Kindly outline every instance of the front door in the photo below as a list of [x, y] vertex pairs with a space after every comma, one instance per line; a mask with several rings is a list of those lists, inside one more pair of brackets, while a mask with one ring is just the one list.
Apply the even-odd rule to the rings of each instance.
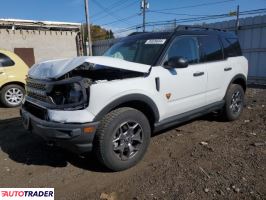
[[160, 75], [160, 92], [166, 102], [167, 100], [166, 107], [167, 110], [163, 116], [165, 118], [184, 113], [206, 105], [206, 100], [205, 95], [207, 83], [207, 74], [205, 65], [199, 63], [200, 58], [199, 51], [199, 47], [197, 38], [193, 36], [180, 36], [175, 38], [166, 53], [162, 63], [166, 62], [169, 58], [174, 57], [181, 57], [187, 59], [189, 63], [188, 67], [184, 68], [177, 68], [167, 69], [162, 66], [153, 68], [154, 73]]

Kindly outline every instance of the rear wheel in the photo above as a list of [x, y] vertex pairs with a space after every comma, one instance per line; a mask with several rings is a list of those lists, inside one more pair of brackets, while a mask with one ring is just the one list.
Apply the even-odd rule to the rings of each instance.
[[114, 171], [118, 171], [126, 169], [131, 167], [135, 165], [144, 155], [147, 149], [149, 143], [151, 130], [150, 131], [150, 126], [148, 121], [144, 114], [137, 110], [132, 108], [124, 107], [125, 108], [120, 108], [110, 112], [103, 118], [100, 124], [95, 137], [94, 146], [94, 150], [100, 162], [104, 164], [108, 168]]
[[10, 84], [12, 85], [8, 85], [2, 88], [0, 98], [2, 104], [7, 107], [14, 107], [19, 106], [24, 98], [25, 92], [24, 88], [20, 86], [15, 84]]
[[236, 84], [232, 84], [230, 85], [225, 97], [225, 105], [223, 111], [223, 116], [227, 121], [231, 121], [235, 120], [239, 118], [243, 110], [244, 106], [244, 91], [242, 87], [240, 85]]

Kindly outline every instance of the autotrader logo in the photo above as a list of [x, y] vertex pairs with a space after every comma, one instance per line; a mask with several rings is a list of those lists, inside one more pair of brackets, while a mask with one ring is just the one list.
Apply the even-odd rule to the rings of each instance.
[[0, 188], [0, 200], [54, 200], [54, 188]]

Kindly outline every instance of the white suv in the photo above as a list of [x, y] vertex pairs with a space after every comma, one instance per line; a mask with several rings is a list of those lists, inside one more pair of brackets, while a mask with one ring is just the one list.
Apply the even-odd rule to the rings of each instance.
[[70, 59], [48, 61], [34, 65], [29, 72], [26, 89], [27, 95], [20, 110], [25, 128], [39, 135], [48, 141], [69, 149], [78, 153], [85, 153], [89, 151], [94, 151], [101, 162], [109, 168], [115, 171], [126, 169], [136, 164], [144, 155], [149, 143], [151, 133], [161, 130], [210, 112], [220, 111], [227, 120], [232, 121], [239, 117], [243, 109], [248, 67], [248, 62], [242, 55], [239, 43], [235, 34], [229, 32], [192, 27], [180, 27], [173, 32], [140, 33], [131, 35], [121, 40], [110, 48], [103, 56], [81, 57]]

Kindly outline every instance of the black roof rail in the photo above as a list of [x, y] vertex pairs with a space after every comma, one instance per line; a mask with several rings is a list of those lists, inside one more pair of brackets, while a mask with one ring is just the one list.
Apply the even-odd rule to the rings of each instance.
[[195, 31], [195, 29], [206, 30], [210, 30], [221, 31], [225, 32], [228, 30], [224, 30], [216, 28], [207, 27], [195, 25], [178, 25], [175, 29], [175, 31], [184, 30], [194, 29]]
[[133, 32], [128, 35], [129, 36], [136, 35], [145, 33], [149, 33], [147, 32]]

